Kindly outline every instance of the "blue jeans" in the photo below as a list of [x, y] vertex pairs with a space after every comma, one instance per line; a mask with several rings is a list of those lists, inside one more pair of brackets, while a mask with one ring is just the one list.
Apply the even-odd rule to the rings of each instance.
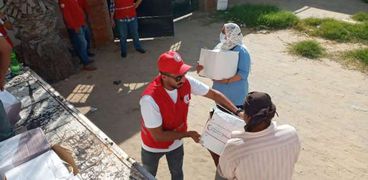
[[72, 41], [72, 44], [74, 49], [84, 65], [86, 65], [90, 63], [88, 56], [89, 40], [90, 42], [89, 33], [88, 27], [84, 26], [82, 26], [79, 30], [79, 32], [75, 32], [75, 30], [69, 29], [68, 32], [70, 33]]
[[115, 22], [119, 32], [120, 40], [120, 44], [121, 54], [126, 54], [127, 52], [127, 42], [128, 33], [130, 34], [133, 39], [134, 47], [136, 49], [143, 49], [139, 40], [138, 27], [138, 21], [136, 17], [131, 20], [125, 19], [116, 19]]
[[0, 142], [13, 136], [14, 134], [14, 132], [8, 118], [6, 113], [2, 102], [0, 100]]
[[167, 160], [172, 180], [183, 180], [184, 175], [183, 174], [183, 169], [182, 171], [184, 152], [183, 145], [178, 148], [172, 151], [164, 153], [155, 153], [147, 151], [142, 148], [141, 152], [141, 156], [143, 167], [154, 176], [156, 176], [159, 161], [162, 156], [165, 155]]
[[[87, 51], [90, 52], [91, 44], [91, 31], [89, 27], [87, 25], [86, 28], [85, 38], [87, 42]], [[70, 41], [73, 45], [73, 38], [72, 40], [73, 34], [71, 33], [74, 33], [74, 30], [70, 29], [67, 29], [70, 40]], [[76, 54], [77, 53], [75, 49], [74, 51], [75, 51], [74, 53]]]

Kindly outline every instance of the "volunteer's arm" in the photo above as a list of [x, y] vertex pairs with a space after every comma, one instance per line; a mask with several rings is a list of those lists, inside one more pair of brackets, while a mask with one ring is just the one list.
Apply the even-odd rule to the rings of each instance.
[[193, 139], [194, 141], [198, 143], [200, 138], [200, 135], [195, 131], [180, 132], [172, 131], [167, 131], [163, 130], [162, 126], [155, 128], [147, 128], [148, 130], [156, 141], [160, 142], [165, 141], [172, 141], [180, 139], [189, 137]]
[[220, 92], [216, 90], [212, 89], [209, 89], [208, 93], [205, 95], [204, 96], [215, 101], [218, 104], [226, 108], [235, 114], [237, 114], [238, 108], [227, 98]]
[[5, 82], [5, 76], [7, 72], [10, 62], [10, 55], [12, 50], [11, 47], [5, 39], [4, 37], [0, 36], [0, 90], [2, 91], [4, 90]]

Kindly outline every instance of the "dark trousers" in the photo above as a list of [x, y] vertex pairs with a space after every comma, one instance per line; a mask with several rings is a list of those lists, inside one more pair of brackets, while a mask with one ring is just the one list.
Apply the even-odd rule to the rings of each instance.
[[128, 53], [127, 52], [127, 42], [128, 34], [130, 34], [133, 40], [134, 48], [137, 49], [143, 49], [140, 42], [139, 38], [138, 29], [138, 21], [136, 17], [134, 18], [136, 19], [129, 21], [125, 19], [119, 19], [115, 20], [115, 22], [119, 32], [120, 44], [121, 53], [124, 54]]
[[183, 180], [183, 169], [182, 171], [183, 161], [184, 152], [183, 145], [178, 148], [172, 151], [163, 153], [155, 153], [147, 151], [142, 148], [141, 152], [141, 156], [143, 167], [154, 176], [156, 176], [157, 171], [160, 158], [165, 155], [167, 160], [172, 180]]
[[77, 33], [74, 29], [68, 29], [68, 32], [71, 38], [72, 44], [75, 51], [81, 60], [84, 65], [88, 65], [90, 63], [88, 55], [88, 51], [90, 47], [90, 31], [88, 27], [86, 26], [82, 26]]
[[0, 100], [0, 142], [9, 138], [13, 136], [14, 136], [14, 132], [12, 127], [10, 123], [6, 113], [2, 102]]

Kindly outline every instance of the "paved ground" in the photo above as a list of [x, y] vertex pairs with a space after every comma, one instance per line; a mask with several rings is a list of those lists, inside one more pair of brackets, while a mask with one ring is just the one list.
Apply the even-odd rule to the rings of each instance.
[[[246, 36], [244, 40], [250, 51], [252, 58], [252, 68], [250, 76], [250, 90], [264, 91], [270, 94], [277, 107], [280, 117], [275, 119], [281, 123], [289, 123], [297, 128], [302, 144], [302, 150], [293, 179], [368, 179], [368, 140], [366, 136], [368, 131], [368, 80], [367, 75], [356, 71], [348, 70], [333, 61], [326, 59], [315, 61], [292, 56], [286, 53], [286, 44], [306, 38], [292, 31], [284, 30], [265, 34], [251, 33]], [[96, 59], [99, 70], [95, 72], [82, 72], [54, 85], [57, 90], [67, 97], [78, 107], [84, 107], [83, 111], [88, 111], [90, 106], [97, 107], [97, 111], [88, 113], [87, 116], [130, 155], [140, 161], [140, 140], [139, 129], [140, 115], [138, 102], [141, 93], [148, 82], [157, 74], [156, 65], [156, 60], [159, 54], [169, 49], [178, 49], [187, 63], [194, 65], [199, 56], [200, 48], [204, 47], [211, 48], [216, 44], [219, 32], [222, 25], [217, 23], [209, 24], [204, 15], [198, 15], [194, 19], [181, 21], [175, 24], [176, 37], [143, 42], [148, 51], [144, 56], [129, 49], [128, 59], [121, 60], [119, 56], [119, 49], [115, 44], [98, 49]], [[208, 153], [199, 145], [188, 139], [185, 143], [185, 150], [184, 171], [186, 179], [213, 179], [215, 168]], [[213, 103], [201, 97], [194, 97], [191, 103], [191, 108], [189, 114], [189, 127], [200, 132], [206, 120], [208, 112]], [[166, 161], [163, 159], [160, 164], [158, 175], [158, 179], [170, 179]], [[341, 45], [320, 40], [326, 44], [331, 51], [360, 45]], [[350, 1], [346, 4], [347, 10], [354, 2], [358, 11], [361, 7], [358, 1]], [[195, 73], [190, 74], [211, 86], [210, 80], [197, 77]], [[307, 2], [317, 3], [319, 1], [298, 1], [301, 7]], [[285, 1], [283, 3], [294, 7], [295, 1]], [[116, 85], [112, 84], [114, 80], [121, 80], [122, 84]], [[335, 3], [330, 3], [331, 8], [327, 10], [336, 9]]]

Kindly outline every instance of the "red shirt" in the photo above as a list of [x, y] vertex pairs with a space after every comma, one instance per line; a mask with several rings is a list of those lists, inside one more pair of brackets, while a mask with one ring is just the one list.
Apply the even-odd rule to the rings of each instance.
[[0, 27], [0, 32], [9, 44], [13, 49], [13, 44], [11, 40], [7, 34], [7, 32], [4, 26], [2, 24]]
[[114, 0], [115, 2], [115, 6], [114, 19], [121, 19], [132, 18], [136, 16], [136, 12], [134, 0]]
[[83, 26], [84, 24], [85, 26], [85, 15], [82, 8], [80, 6], [78, 0], [59, 0], [59, 5], [64, 19], [65, 25], [66, 23], [67, 28], [75, 30], [77, 30]]
[[77, 0], [79, 5], [86, 14], [88, 11], [88, 5], [86, 0]]
[[[162, 118], [162, 126], [163, 130], [175, 131], [180, 132], [187, 132], [187, 117], [189, 105], [189, 101], [191, 97], [191, 87], [189, 82], [187, 79], [184, 83], [183, 86], [176, 90], [178, 91], [177, 101], [178, 102], [174, 103], [162, 85], [161, 80], [161, 76], [157, 76], [154, 81], [150, 83], [141, 96], [147, 95], [151, 96], [156, 103], [159, 107]], [[141, 137], [145, 145], [154, 148], [163, 149], [167, 149], [174, 141], [159, 142], [155, 141], [151, 134], [144, 125], [144, 121], [142, 118], [141, 127]]]

